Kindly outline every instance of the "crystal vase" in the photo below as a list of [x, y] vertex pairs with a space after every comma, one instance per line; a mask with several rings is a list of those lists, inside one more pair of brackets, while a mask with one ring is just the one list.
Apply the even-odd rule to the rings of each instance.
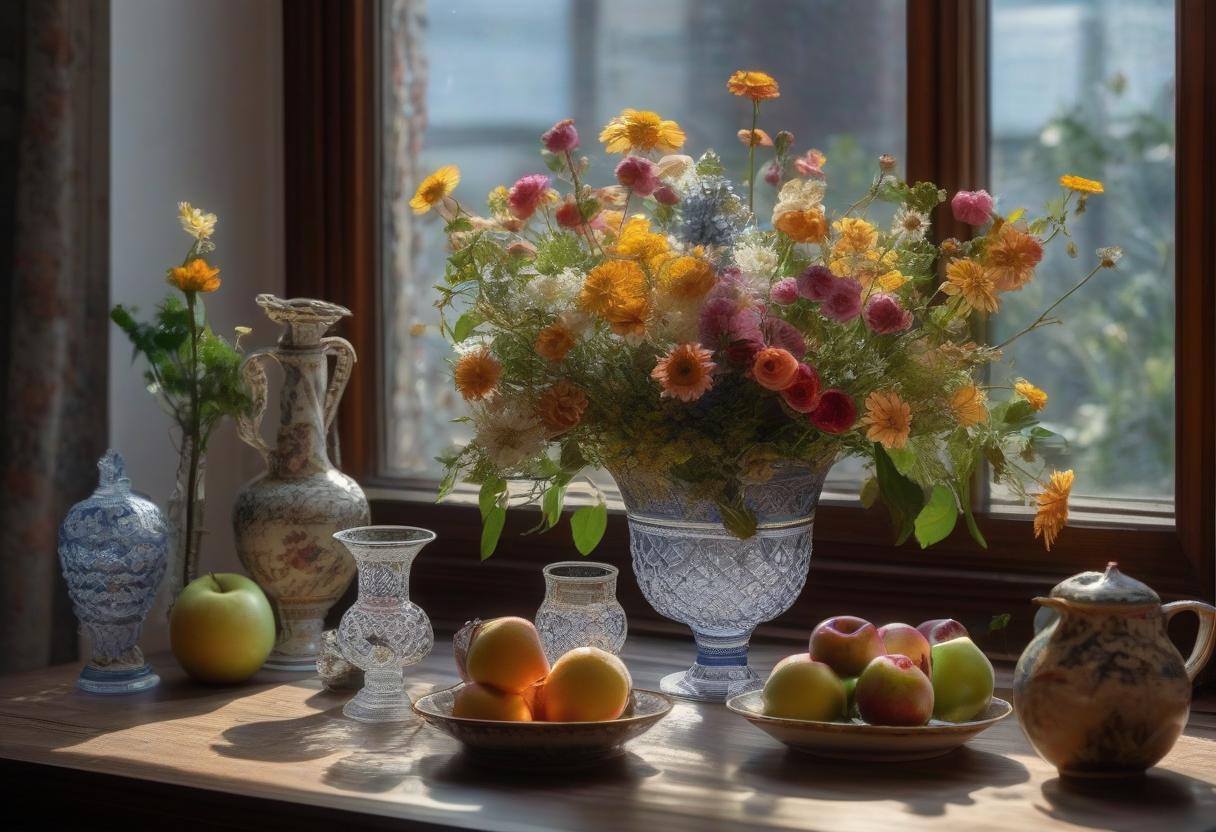
[[564, 561], [547, 565], [543, 570], [546, 587], [545, 599], [536, 614], [535, 623], [548, 659], [552, 663], [573, 648], [588, 646], [597, 647], [618, 655], [627, 636], [627, 624], [624, 610], [616, 599], [616, 585], [618, 574], [616, 567], [604, 563], [573, 561]]
[[435, 533], [424, 529], [402, 526], [368, 526], [344, 530], [333, 534], [353, 555], [358, 571], [358, 594], [356, 602], [344, 614], [337, 632], [338, 647], [346, 660], [364, 672], [364, 685], [342, 710], [346, 716], [364, 722], [399, 722], [413, 719], [404, 679], [404, 668], [421, 661], [433, 649], [434, 637], [429, 618], [423, 610], [409, 600], [409, 576], [412, 563], [423, 547], [435, 539]]
[[747, 662], [749, 640], [755, 627], [783, 613], [793, 604], [805, 584], [811, 555], [814, 513], [830, 463], [817, 468], [801, 464], [775, 463], [767, 480], [742, 484], [742, 498], [758, 520], [755, 534], [744, 540], [726, 530], [714, 503], [692, 498], [668, 481], [633, 470], [613, 470], [627, 510], [633, 568], [642, 593], [658, 613], [691, 627], [696, 646], [696, 662], [688, 669], [664, 676], [660, 688], [669, 694], [701, 701], [724, 701], [727, 697], [759, 688], [762, 682]]

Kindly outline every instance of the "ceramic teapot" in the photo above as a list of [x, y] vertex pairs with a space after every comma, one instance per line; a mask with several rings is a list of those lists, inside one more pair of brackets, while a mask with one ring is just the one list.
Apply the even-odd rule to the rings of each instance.
[[[1159, 597], [1149, 586], [1122, 574], [1112, 561], [1104, 572], [1084, 572], [1059, 583], [1046, 598], [1036, 598], [1034, 602], [1059, 612], [1058, 618], [1039, 632], [1027, 647], [1016, 666], [1014, 681], [1014, 703], [1022, 729], [1037, 752], [1066, 776], [1095, 777], [1137, 775], [1167, 755], [1188, 721], [1192, 682], [1211, 656], [1216, 638], [1216, 608], [1198, 601], [1180, 601], [1162, 605]], [[1201, 619], [1195, 646], [1185, 662], [1167, 635], [1167, 624], [1175, 614], [1192, 611]]]

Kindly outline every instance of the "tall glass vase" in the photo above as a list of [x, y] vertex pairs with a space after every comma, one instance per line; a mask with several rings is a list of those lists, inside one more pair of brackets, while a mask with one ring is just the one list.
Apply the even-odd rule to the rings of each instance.
[[818, 467], [779, 462], [766, 480], [742, 485], [743, 500], [759, 521], [755, 535], [739, 540], [725, 528], [715, 504], [690, 497], [671, 482], [630, 469], [612, 470], [627, 509], [633, 568], [643, 594], [658, 613], [691, 627], [696, 646], [696, 661], [689, 669], [668, 674], [660, 681], [663, 692], [699, 701], [724, 701], [727, 697], [759, 688], [762, 682], [747, 662], [749, 640], [755, 627], [783, 613], [795, 602], [805, 584], [811, 555], [814, 513], [830, 463]]
[[[199, 559], [204, 528], [206, 452], [200, 451], [194, 455], [192, 440], [184, 435], [181, 440], [179, 461], [174, 488], [169, 497], [167, 517], [169, 524], [171, 541], [168, 567], [170, 600], [175, 600], [185, 585], [198, 577]], [[189, 488], [193, 478], [193, 491]]]

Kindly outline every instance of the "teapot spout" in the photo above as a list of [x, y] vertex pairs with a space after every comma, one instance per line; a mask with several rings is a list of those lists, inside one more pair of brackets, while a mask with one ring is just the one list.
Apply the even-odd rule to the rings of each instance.
[[1052, 597], [1036, 597], [1031, 600], [1037, 605], [1054, 609], [1060, 612], [1065, 611], [1068, 605], [1063, 599]]

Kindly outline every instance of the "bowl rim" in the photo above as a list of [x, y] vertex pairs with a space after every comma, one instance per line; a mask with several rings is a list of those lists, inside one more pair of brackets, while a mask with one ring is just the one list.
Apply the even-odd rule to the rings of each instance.
[[548, 726], [568, 728], [613, 725], [629, 725], [665, 717], [673, 708], [675, 704], [673, 697], [661, 692], [645, 688], [632, 687], [629, 695], [640, 692], [657, 697], [664, 705], [661, 709], [652, 713], [622, 717], [607, 721], [534, 721], [528, 722], [482, 719], [456, 716], [422, 708], [420, 704], [436, 695], [457, 690], [469, 684], [462, 681], [449, 686], [435, 689], [415, 699], [411, 704], [411, 711], [422, 717], [431, 717], [455, 723], [476, 726], [505, 726], [520, 727], [524, 730], [543, 730]]
[[986, 728], [1010, 716], [1013, 711], [1012, 705], [1005, 699], [993, 695], [990, 706], [997, 705], [1001, 710], [995, 715], [965, 722], [950, 723], [946, 722], [930, 723], [918, 726], [897, 726], [873, 725], [864, 723], [805, 720], [770, 716], [744, 709], [739, 703], [744, 698], [761, 693], [761, 691], [751, 691], [728, 698], [725, 703], [728, 710], [752, 722], [825, 733], [829, 732], [868, 735], [887, 735], [965, 733]]

